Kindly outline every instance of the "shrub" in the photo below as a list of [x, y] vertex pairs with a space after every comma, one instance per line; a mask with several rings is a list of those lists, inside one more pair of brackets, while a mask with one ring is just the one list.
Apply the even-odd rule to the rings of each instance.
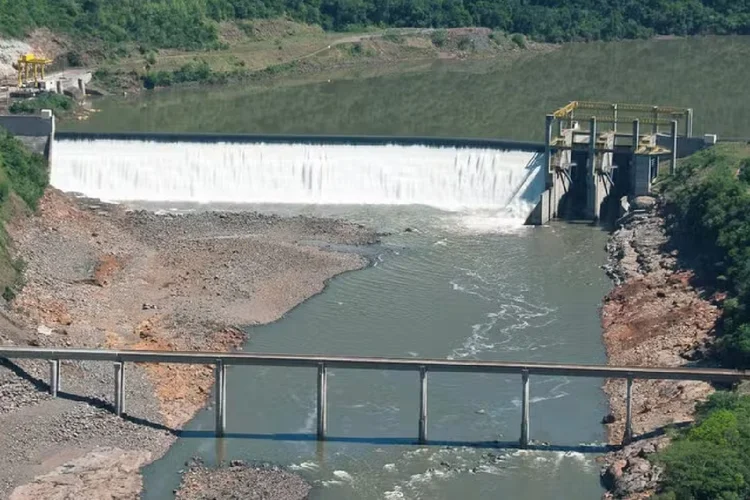
[[519, 33], [514, 33], [511, 37], [511, 41], [516, 44], [519, 48], [524, 49], [527, 47], [527, 43], [526, 39], [524, 35]]
[[750, 397], [726, 392], [720, 392], [711, 396], [708, 402], [697, 408], [697, 422], [693, 427], [678, 435], [667, 449], [657, 455], [655, 460], [664, 467], [664, 477], [662, 482], [660, 499], [694, 499], [698, 500], [721, 499], [742, 499], [750, 496]]
[[9, 108], [9, 111], [14, 114], [34, 114], [38, 112], [42, 109], [51, 109], [56, 114], [62, 114], [74, 108], [74, 101], [70, 97], [60, 94], [44, 92], [35, 97], [13, 102]]
[[448, 32], [443, 29], [439, 29], [441, 30], [436, 30], [431, 33], [430, 37], [433, 44], [437, 47], [441, 47], [445, 46], [448, 40]]
[[40, 155], [32, 153], [25, 148], [21, 142], [16, 139], [3, 129], [0, 128], [0, 203], [6, 202], [12, 189], [29, 207], [36, 208], [38, 201], [42, 196], [48, 183], [48, 174], [45, 159]]

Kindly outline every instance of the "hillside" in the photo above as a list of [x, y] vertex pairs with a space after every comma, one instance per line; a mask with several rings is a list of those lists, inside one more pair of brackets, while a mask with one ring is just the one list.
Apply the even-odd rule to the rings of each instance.
[[582, 0], [574, 3], [564, 0], [500, 0], [489, 2], [482, 0], [321, 0], [145, 0], [125, 2], [113, 0], [1, 0], [0, 5], [0, 34], [20, 38], [37, 28], [47, 28], [79, 38], [94, 40], [105, 50], [117, 54], [124, 44], [135, 43], [148, 48], [214, 48], [219, 45], [218, 22], [229, 20], [247, 20], [284, 16], [307, 23], [320, 25], [327, 30], [352, 30], [370, 26], [387, 27], [437, 27], [482, 26], [509, 32], [520, 33], [542, 41], [592, 40], [646, 37], [656, 35], [750, 34], [750, 3], [709, 0], [631, 0], [624, 2], [597, 0]]

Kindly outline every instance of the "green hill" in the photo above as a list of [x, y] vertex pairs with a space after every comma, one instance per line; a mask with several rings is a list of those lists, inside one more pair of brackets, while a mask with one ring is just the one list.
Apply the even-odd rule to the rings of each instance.
[[218, 44], [217, 22], [284, 16], [311, 24], [320, 24], [326, 29], [345, 30], [370, 26], [427, 27], [483, 26], [510, 32], [522, 33], [536, 39], [550, 41], [638, 38], [655, 35], [750, 34], [750, 2], [719, 0], [580, 0], [576, 2], [565, 0], [212, 0], [0, 0], [0, 34], [19, 37], [37, 27], [46, 27], [75, 36], [100, 40], [111, 48], [130, 42], [157, 48], [206, 48]]

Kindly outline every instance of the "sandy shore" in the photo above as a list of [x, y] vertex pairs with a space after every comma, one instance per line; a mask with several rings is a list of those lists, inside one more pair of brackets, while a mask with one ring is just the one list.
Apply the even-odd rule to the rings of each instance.
[[[158, 215], [90, 201], [77, 201], [51, 189], [42, 201], [38, 216], [15, 222], [9, 229], [17, 255], [26, 262], [26, 286], [0, 317], [0, 343], [9, 345], [180, 350], [229, 350], [239, 348], [246, 338], [238, 326], [272, 322], [307, 298], [322, 291], [326, 281], [337, 274], [363, 267], [367, 263], [360, 255], [331, 252], [304, 242], [357, 245], [375, 242], [377, 235], [363, 227], [343, 222], [305, 217], [282, 218], [251, 213], [196, 213], [185, 215]], [[104, 489], [115, 492], [112, 498], [137, 498], [141, 485], [139, 467], [161, 456], [175, 439], [174, 433], [207, 402], [213, 381], [211, 366], [127, 365], [124, 420], [111, 415], [113, 367], [105, 363], [63, 363], [61, 367], [62, 396], [54, 400], [43, 392], [49, 374], [45, 363], [23, 362], [0, 367], [0, 449], [0, 497], [17, 499], [46, 498], [54, 485], [56, 498], [100, 498]]]
[[[605, 300], [602, 312], [605, 345], [610, 365], [665, 366], [671, 367], [706, 364], [705, 355], [712, 341], [714, 327], [720, 312], [717, 305], [720, 299], [697, 286], [691, 271], [682, 267], [677, 250], [670, 247], [661, 210], [654, 200], [646, 199], [648, 209], [634, 217], [611, 236], [607, 248], [610, 258], [607, 271], [617, 284]], [[634, 443], [606, 456], [603, 478], [613, 498], [647, 498], [653, 491], [661, 472], [649, 463], [647, 456], [665, 446], [667, 438], [661, 434], [666, 427], [692, 421], [695, 403], [705, 399], [713, 390], [708, 383], [684, 381], [635, 381], [633, 385], [633, 429], [636, 437]], [[603, 388], [610, 398], [611, 413], [607, 427], [610, 444], [619, 444], [623, 438], [625, 415], [625, 382], [609, 380]]]

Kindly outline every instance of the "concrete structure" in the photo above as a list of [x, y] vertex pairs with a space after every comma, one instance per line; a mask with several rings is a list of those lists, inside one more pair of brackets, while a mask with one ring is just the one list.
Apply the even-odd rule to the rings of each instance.
[[50, 110], [43, 110], [39, 116], [0, 115], [0, 126], [15, 136], [34, 152], [45, 155], [49, 158], [52, 150], [55, 131], [55, 118]]
[[207, 352], [184, 352], [43, 348], [21, 347], [0, 347], [0, 357], [8, 359], [38, 359], [51, 361], [50, 392], [56, 394], [59, 387], [59, 362], [63, 360], [78, 360], [110, 362], [115, 364], [114, 390], [114, 412], [121, 416], [124, 408], [124, 364], [133, 362], [148, 363], [209, 364], [215, 365], [216, 435], [223, 436], [226, 431], [226, 367], [242, 365], [293, 367], [305, 367], [317, 370], [317, 438], [323, 441], [327, 435], [327, 368], [377, 370], [413, 371], [419, 374], [419, 403], [418, 442], [427, 442], [427, 372], [517, 374], [521, 374], [521, 427], [519, 445], [526, 448], [530, 443], [530, 392], [529, 379], [531, 375], [606, 378], [619, 378], [627, 380], [625, 399], [627, 410], [624, 441], [632, 440], [632, 401], [633, 383], [634, 379], [657, 380], [691, 380], [732, 383], [750, 379], [750, 371], [714, 369], [626, 367], [599, 365], [506, 362], [494, 361], [380, 358], [372, 357], [271, 354]]
[[[652, 183], [658, 173], [661, 162], [669, 162], [671, 172], [675, 172], [677, 159], [692, 154], [706, 145], [705, 138], [692, 138], [693, 120], [693, 109], [668, 107], [574, 101], [547, 116], [545, 122], [545, 162], [548, 168], [547, 188], [528, 223], [542, 224], [559, 217], [580, 218], [595, 221], [618, 211], [617, 202], [624, 196], [650, 195]], [[650, 133], [643, 134], [643, 125], [650, 127]], [[580, 119], [585, 117], [587, 122], [584, 128]], [[617, 125], [632, 124], [626, 129]]]

